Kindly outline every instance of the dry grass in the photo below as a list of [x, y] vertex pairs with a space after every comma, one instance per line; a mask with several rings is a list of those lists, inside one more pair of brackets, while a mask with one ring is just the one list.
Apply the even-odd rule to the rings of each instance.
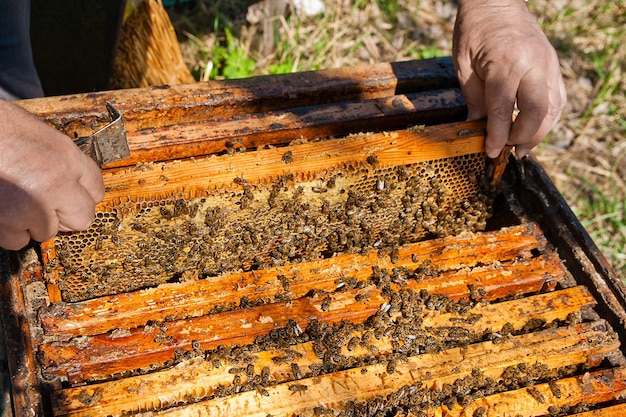
[[[623, 0], [531, 0], [530, 6], [559, 53], [569, 96], [568, 106], [559, 124], [535, 153], [581, 220], [620, 275], [626, 280], [626, 184], [626, 115], [625, 76], [626, 7]], [[299, 18], [267, 9], [263, 20], [263, 3], [257, 3], [255, 15], [246, 20], [249, 2], [197, 0], [196, 6], [172, 14], [186, 62], [199, 80], [224, 77], [215, 58], [224, 49], [231, 61], [220, 61], [240, 76], [296, 71], [389, 61], [415, 59], [451, 53], [451, 36], [457, 3], [450, 0], [415, 1], [325, 0], [327, 11], [316, 17]], [[224, 27], [231, 31], [233, 37], [225, 38]]]

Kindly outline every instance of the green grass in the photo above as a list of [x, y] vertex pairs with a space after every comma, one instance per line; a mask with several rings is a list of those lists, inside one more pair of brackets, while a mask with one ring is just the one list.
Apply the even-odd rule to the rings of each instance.
[[[626, 246], [626, 195], [622, 192], [613, 193], [604, 191], [585, 178], [579, 178], [581, 185], [579, 193], [576, 197], [573, 209], [577, 216], [594, 241], [622, 279], [626, 276], [626, 254], [624, 250]], [[615, 184], [614, 190], [621, 189]]]

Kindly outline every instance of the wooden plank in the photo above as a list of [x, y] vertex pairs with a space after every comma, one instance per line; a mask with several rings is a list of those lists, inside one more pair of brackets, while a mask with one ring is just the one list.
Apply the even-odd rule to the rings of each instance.
[[[334, 410], [340, 410], [349, 406], [350, 401], [357, 403], [371, 401], [378, 397], [387, 397], [389, 402], [393, 402], [391, 395], [405, 390], [404, 396], [396, 394], [396, 402], [408, 401], [410, 396], [424, 397], [423, 406], [431, 406], [456, 395], [451, 391], [446, 395], [443, 390], [446, 385], [453, 385], [465, 378], [475, 376], [477, 388], [491, 384], [491, 390], [506, 389], [506, 381], [502, 387], [495, 386], [509, 373], [511, 368], [525, 364], [530, 385], [534, 379], [545, 378], [555, 374], [563, 366], [585, 363], [587, 357], [610, 352], [619, 347], [615, 335], [607, 336], [604, 325], [588, 323], [567, 329], [551, 329], [536, 333], [518, 336], [503, 344], [494, 345], [490, 342], [484, 342], [461, 349], [457, 348], [449, 349], [438, 354], [424, 354], [410, 357], [403, 361], [397, 361], [394, 372], [388, 372], [388, 363], [381, 363], [290, 381], [264, 387], [264, 394], [254, 390], [177, 407], [179, 399], [169, 398], [166, 393], [154, 402], [149, 398], [134, 404], [129, 402], [120, 407], [101, 400], [106, 396], [104, 386], [84, 387], [65, 391], [60, 397], [62, 403], [56, 403], [59, 416], [70, 411], [63, 407], [69, 404], [80, 407], [75, 415], [84, 415], [97, 413], [101, 405], [105, 414], [138, 413], [154, 409], [164, 411], [155, 411], [155, 415], [175, 415], [180, 416], [203, 415], [223, 416], [230, 415], [263, 416], [270, 415], [314, 415], [316, 407], [325, 407]], [[87, 411], [77, 398], [97, 398]], [[191, 396], [196, 400], [195, 394], [210, 391], [210, 387], [190, 388]], [[589, 394], [589, 399], [606, 397], [607, 386], [604, 391], [596, 396]], [[162, 386], [168, 386], [167, 382], [161, 380]], [[621, 392], [619, 387], [612, 394]], [[418, 386], [408, 388], [419, 382]]]
[[626, 415], [626, 404], [617, 404], [619, 405], [610, 406], [600, 409], [593, 410], [574, 414], [571, 414], [572, 417], [610, 417], [621, 416]]
[[[349, 276], [360, 282], [366, 282], [372, 275], [372, 266], [376, 265], [381, 269], [404, 268], [415, 270], [427, 261], [428, 267], [425, 272], [434, 271], [419, 279], [409, 279], [407, 285], [417, 291], [425, 289], [432, 293], [444, 294], [453, 299], [467, 297], [468, 287], [472, 285], [484, 291], [483, 297], [488, 300], [553, 288], [556, 282], [564, 276], [564, 269], [557, 257], [549, 252], [539, 257], [531, 258], [531, 251], [543, 251], [544, 239], [531, 223], [492, 231], [430, 240], [400, 247], [393, 263], [389, 256], [380, 256], [375, 251], [367, 254], [339, 254], [331, 258], [249, 272], [232, 273], [209, 279], [162, 285], [155, 288], [103, 297], [76, 303], [53, 303], [40, 312], [40, 323], [48, 338], [95, 335], [118, 329], [129, 329], [145, 325], [148, 320], [164, 321], [207, 314], [217, 307], [238, 303], [244, 296], [251, 302], [273, 298], [284, 292], [292, 299], [303, 297], [312, 290], [331, 292], [336, 291], [340, 277]], [[479, 261], [485, 268], [476, 268]], [[516, 261], [513, 266], [508, 261]]]
[[[72, 385], [87, 380], [99, 380], [106, 379], [115, 374], [162, 365], [175, 359], [175, 352], [192, 350], [192, 344], [198, 343], [205, 349], [215, 349], [219, 346], [246, 345], [254, 342], [257, 337], [269, 334], [273, 329], [285, 327], [291, 320], [304, 330], [314, 318], [321, 322], [332, 324], [347, 320], [353, 323], [361, 323], [381, 309], [394, 303], [376, 288], [367, 287], [331, 294], [329, 302], [323, 297], [304, 298], [281, 303], [275, 303], [170, 322], [166, 323], [166, 328], [151, 326], [103, 335], [83, 337], [65, 342], [45, 343], [40, 346], [39, 357], [43, 374], [47, 377], [67, 377]], [[473, 334], [481, 335], [486, 331], [497, 332], [505, 326], [521, 330], [529, 320], [551, 322], [557, 319], [564, 320], [571, 314], [594, 304], [593, 298], [584, 287], [575, 287], [555, 292], [494, 304], [478, 304], [470, 310], [475, 320], [455, 324]], [[451, 315], [445, 314], [424, 316], [424, 327], [449, 325]]]
[[458, 83], [451, 59], [447, 57], [427, 60], [419, 60], [397, 63], [389, 63], [267, 76], [253, 77], [244, 79], [215, 81], [185, 85], [165, 86], [80, 94], [19, 101], [19, 105], [38, 115], [71, 137], [87, 136], [103, 124], [107, 118], [105, 103], [109, 100], [122, 113], [127, 130], [132, 132], [148, 128], [213, 120], [224, 120], [241, 115], [267, 112], [296, 107], [312, 106], [327, 103], [372, 99], [416, 92], [457, 87]]
[[255, 152], [197, 158], [166, 163], [157, 163], [130, 168], [111, 169], [103, 173], [106, 190], [104, 200], [97, 206], [97, 210], [104, 211], [124, 203], [165, 198], [184, 198], [189, 199], [222, 193], [231, 193], [244, 187], [233, 180], [242, 176], [250, 187], [273, 182], [292, 172], [297, 178], [314, 178], [322, 172], [340, 171], [346, 167], [371, 167], [367, 157], [376, 156], [378, 169], [412, 164], [484, 152], [485, 121], [474, 121], [439, 125], [420, 130], [399, 130], [390, 132], [357, 134], [343, 138], [317, 142], [294, 144], [290, 146], [291, 160], [287, 165], [284, 160], [285, 148], [261, 149]]
[[354, 132], [392, 130], [415, 125], [429, 125], [464, 120], [465, 106], [459, 89], [433, 91], [365, 100], [326, 104], [238, 116], [225, 120], [213, 120], [158, 127], [151, 127], [127, 133], [131, 155], [124, 160], [108, 164], [105, 168], [128, 166], [143, 162], [154, 162], [222, 153], [234, 149], [252, 149], [275, 145], [283, 145], [302, 138], [312, 139], [343, 136]]
[[37, 255], [33, 247], [18, 252], [0, 250], [0, 312], [4, 336], [2, 342], [6, 347], [6, 355], [10, 386], [11, 407], [15, 416], [43, 415], [42, 392], [37, 389], [39, 382], [34, 352], [36, 345], [32, 338], [33, 326], [31, 319], [33, 314], [31, 300], [27, 300], [25, 293], [26, 285], [33, 281], [42, 281], [42, 271], [37, 259]]
[[[444, 415], [452, 417], [470, 417], [478, 415], [486, 416], [543, 415], [569, 415], [581, 417], [602, 416], [617, 416], [622, 415], [619, 411], [626, 411], [626, 404], [588, 412], [570, 414], [569, 410], [579, 408], [592, 407], [596, 404], [609, 402], [626, 395], [626, 368], [621, 367], [590, 372], [586, 372], [582, 375], [557, 380], [550, 382], [488, 396], [475, 400], [465, 407], [458, 405], [451, 408], [443, 407], [438, 411]], [[428, 416], [440, 415], [434, 409]]]
[[[548, 374], [565, 365], [575, 365], [585, 361], [585, 356], [614, 348], [615, 340], [610, 338], [601, 339], [609, 346], [581, 346], [577, 342], [582, 336], [592, 340], [607, 329], [602, 321], [592, 323], [584, 323], [562, 328], [554, 328], [530, 334], [516, 336], [502, 343], [484, 342], [468, 346], [465, 351], [454, 348], [438, 353], [426, 353], [406, 359], [414, 365], [408, 367], [411, 380], [409, 384], [421, 381], [440, 387], [444, 384], [464, 377], [479, 370], [482, 378], [491, 377], [496, 381], [501, 377], [505, 368], [523, 363], [531, 367], [539, 360]], [[54, 415], [117, 415], [160, 410], [176, 404], [189, 402], [188, 395], [195, 401], [207, 400], [218, 394], [220, 387], [232, 388], [234, 375], [232, 371], [243, 364], [225, 365], [216, 368], [209, 359], [197, 358], [174, 368], [155, 373], [92, 385], [61, 390], [52, 395]], [[248, 366], [252, 365], [255, 376], [263, 373], [262, 368], [267, 366], [264, 388], [270, 396], [274, 395], [280, 401], [279, 393], [289, 390], [289, 383], [315, 383], [324, 378], [342, 380], [342, 372], [337, 372], [315, 379], [308, 370], [320, 362], [311, 347], [310, 342], [284, 350], [259, 352], [254, 354]], [[350, 373], [361, 388], [352, 400], [362, 400], [379, 395], [385, 395], [398, 389], [407, 382], [405, 362], [398, 359], [394, 373], [400, 374], [399, 379], [394, 381], [391, 375], [388, 360], [382, 360], [381, 364], [359, 367]], [[379, 357], [389, 357], [392, 348], [388, 340], [375, 341], [381, 348]], [[299, 356], [291, 361], [278, 362], [271, 359], [285, 356], [295, 348]], [[295, 379], [291, 362], [298, 364], [304, 379]], [[367, 357], [368, 351], [358, 348], [346, 354]], [[241, 372], [242, 386], [255, 383], [247, 379], [246, 372]], [[261, 398], [265, 391], [259, 390], [250, 394]], [[284, 385], [276, 393], [271, 386]], [[378, 378], [383, 379], [384, 391], [379, 391], [381, 383]], [[567, 350], [576, 345], [576, 354]], [[566, 356], [559, 358], [559, 354], [566, 352]], [[303, 411], [296, 408], [292, 412], [297, 413]], [[88, 405], [87, 398], [95, 399]], [[318, 399], [318, 404], [327, 401]], [[315, 399], [307, 399], [313, 404]]]

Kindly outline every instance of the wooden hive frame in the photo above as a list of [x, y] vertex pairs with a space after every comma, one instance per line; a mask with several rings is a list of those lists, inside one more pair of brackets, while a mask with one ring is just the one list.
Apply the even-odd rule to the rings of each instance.
[[[204, 276], [194, 274], [136, 290], [97, 295], [76, 301], [64, 300], [53, 260], [57, 249], [52, 241], [17, 252], [1, 252], [3, 317], [15, 415], [463, 415], [619, 415], [624, 412], [626, 387], [624, 287], [535, 160], [510, 160], [494, 203], [494, 216], [475, 231], [435, 234], [382, 247], [376, 239], [358, 250], [339, 251], [332, 256], [315, 257]], [[25, 101], [20, 104], [73, 137], [85, 136], [104, 122], [104, 103], [109, 100], [123, 113], [132, 152], [131, 159], [104, 168], [107, 195], [99, 210], [122, 206], [131, 211], [137, 200], [160, 193], [188, 199], [210, 195], [196, 190], [242, 194], [241, 175], [252, 184], [260, 177], [281, 178], [286, 168], [308, 173], [296, 180], [312, 189], [328, 162], [353, 163], [371, 173], [381, 168], [456, 156], [450, 152], [483, 153], [484, 123], [462, 121], [465, 111], [449, 58], [201, 84], [108, 92]], [[345, 136], [362, 131], [380, 132], [358, 136]], [[312, 138], [337, 138], [315, 143]]]

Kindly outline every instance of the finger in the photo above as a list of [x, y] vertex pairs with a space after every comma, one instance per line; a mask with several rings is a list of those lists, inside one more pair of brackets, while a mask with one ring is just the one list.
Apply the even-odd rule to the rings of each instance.
[[548, 118], [549, 100], [549, 92], [545, 84], [545, 77], [538, 77], [531, 71], [524, 76], [521, 81], [518, 93], [518, 103], [519, 112], [513, 125], [509, 139], [509, 144], [516, 145], [516, 153], [521, 157], [525, 155], [529, 150], [543, 139], [552, 126], [553, 121], [552, 118]]
[[518, 106], [520, 111], [512, 127], [509, 143], [516, 146], [517, 156], [522, 157], [529, 153], [532, 148], [541, 143], [560, 117], [566, 101], [566, 91], [559, 73], [549, 80], [559, 80], [546, 86], [545, 75], [530, 72], [522, 80], [518, 94]]
[[485, 151], [490, 158], [494, 158], [498, 156], [504, 146], [508, 143], [512, 122], [512, 115], [516, 99], [516, 95], [519, 82], [519, 78], [510, 75], [506, 76], [497, 75], [486, 80], [485, 85], [485, 98], [487, 109], [487, 136], [485, 142]]
[[84, 154], [81, 153], [83, 160], [84, 167], [83, 170], [83, 174], [79, 181], [80, 185], [89, 193], [94, 204], [101, 202], [104, 196], [105, 189], [104, 186], [101, 169], [93, 160]]
[[466, 104], [468, 111], [467, 120], [476, 120], [484, 118], [487, 116], [487, 108], [485, 100], [485, 84], [473, 71], [472, 73], [465, 82], [461, 82], [461, 88]]
[[18, 230], [0, 227], [0, 247], [4, 248], [8, 250], [18, 250], [24, 247], [29, 244], [30, 238], [30, 234], [25, 230]]
[[85, 230], [92, 224], [95, 217], [95, 203], [90, 193], [84, 188], [76, 183], [75, 189], [71, 190], [72, 200], [71, 204], [66, 204], [56, 210], [56, 214], [58, 218], [58, 227], [59, 231], [74, 231]]
[[487, 117], [485, 99], [485, 86], [483, 81], [474, 70], [468, 57], [459, 53], [456, 51], [454, 58], [457, 75], [461, 89], [468, 111], [467, 120], [475, 120]]
[[36, 213], [32, 213], [35, 220], [30, 222], [29, 223], [28, 233], [33, 240], [40, 242], [47, 241], [56, 235], [59, 229], [59, 220], [54, 210], [48, 213], [38, 212]]

